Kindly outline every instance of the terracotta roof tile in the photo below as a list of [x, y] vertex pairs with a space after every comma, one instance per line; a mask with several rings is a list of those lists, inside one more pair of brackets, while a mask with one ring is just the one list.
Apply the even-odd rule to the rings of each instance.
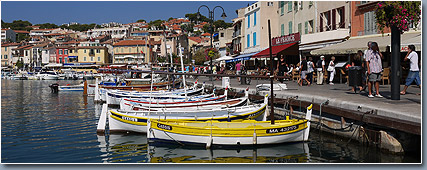
[[189, 37], [187, 38], [198, 43], [201, 43], [202, 41], [203, 40], [199, 37]]
[[103, 46], [78, 46], [77, 49], [107, 49], [107, 47]]
[[13, 30], [17, 33], [29, 34], [29, 32], [24, 30]]
[[205, 33], [200, 36], [210, 36], [212, 34], [208, 33]]
[[140, 45], [144, 45], [146, 44], [145, 40], [125, 40], [121, 41], [116, 43], [115, 42], [113, 46], [133, 46]]

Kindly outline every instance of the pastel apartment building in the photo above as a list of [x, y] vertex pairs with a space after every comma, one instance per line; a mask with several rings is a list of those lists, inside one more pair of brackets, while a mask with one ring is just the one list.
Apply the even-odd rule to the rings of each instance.
[[134, 64], [138, 63], [138, 64], [151, 62], [150, 61], [151, 56], [152, 57], [150, 48], [150, 44], [144, 40], [124, 40], [113, 44], [113, 52], [114, 54], [113, 63], [123, 63]]
[[105, 64], [109, 63], [109, 59], [108, 50], [106, 47], [102, 46], [80, 46], [75, 48], [77, 50], [78, 62], [81, 63], [88, 63]]
[[16, 42], [16, 32], [14, 30], [8, 29], [1, 29], [1, 42], [4, 42], [8, 41], [12, 42]]

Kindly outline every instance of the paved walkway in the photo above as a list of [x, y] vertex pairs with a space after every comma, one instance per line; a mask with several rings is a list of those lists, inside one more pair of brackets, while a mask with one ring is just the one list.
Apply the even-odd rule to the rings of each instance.
[[[277, 98], [284, 98], [298, 96], [299, 100], [307, 101], [317, 103], [321, 103], [329, 99], [329, 105], [342, 108], [364, 112], [374, 110], [378, 110], [377, 114], [380, 115], [415, 122], [421, 123], [421, 96], [416, 94], [421, 93], [421, 89], [416, 86], [410, 86], [407, 91], [407, 95], [401, 95], [399, 101], [391, 100], [391, 85], [380, 85], [380, 94], [385, 98], [367, 98], [368, 93], [364, 92], [358, 93], [350, 92], [351, 88], [347, 84], [321, 85], [314, 84], [310, 86], [298, 86], [295, 81], [286, 81], [284, 82], [287, 86], [288, 90], [274, 92]], [[252, 80], [250, 85], [241, 85], [235, 77], [230, 80], [230, 87], [238, 90], [242, 90], [249, 87], [251, 94], [254, 94], [256, 90], [255, 86], [258, 84], [269, 84], [270, 80]], [[199, 82], [204, 82], [208, 85], [212, 85], [212, 83], [217, 87], [221, 87], [222, 82], [221, 80], [211, 81], [206, 77], [198, 77]], [[189, 81], [194, 82], [194, 79], [186, 79]], [[269, 92], [263, 92], [259, 94], [264, 94]], [[400, 88], [403, 89], [403, 84]], [[275, 83], [279, 83], [276, 80]]]

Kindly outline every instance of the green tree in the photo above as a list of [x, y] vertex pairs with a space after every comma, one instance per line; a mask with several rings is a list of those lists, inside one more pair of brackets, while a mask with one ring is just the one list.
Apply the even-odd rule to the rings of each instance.
[[150, 26], [148, 27], [150, 27], [154, 26], [158, 28], [161, 27], [162, 23], [163, 25], [164, 20], [163, 20], [157, 19], [159, 20], [151, 21], [150, 21], [148, 25]]
[[22, 58], [16, 62], [15, 66], [19, 68], [20, 69], [24, 67], [23, 59]]
[[142, 19], [138, 20], [135, 22], [146, 22], [146, 20]]
[[208, 33], [212, 32], [211, 31], [210, 32], [211, 28], [209, 24], [205, 24], [202, 29], [203, 31], [203, 32]]
[[185, 17], [189, 19], [190, 21], [194, 23], [194, 22], [198, 21], [199, 22], [210, 22], [211, 20], [203, 15], [201, 13], [199, 20], [197, 17], [197, 13], [188, 13], [190, 14], [185, 14]]
[[15, 20], [11, 23], [4, 22], [2, 19], [1, 27], [4, 28], [9, 28], [13, 30], [24, 30], [29, 31], [32, 29], [29, 27], [26, 26], [32, 26], [32, 25], [29, 21]]
[[193, 34], [194, 32], [194, 36], [200, 36], [201, 35], [201, 31], [197, 30], [199, 31], [194, 31]]
[[60, 28], [66, 29], [70, 29], [76, 31], [86, 31], [90, 29], [99, 28], [101, 28], [101, 26], [94, 23], [90, 24], [79, 24], [67, 26], [65, 25], [60, 26]]
[[193, 26], [194, 28], [194, 24], [192, 23], [190, 24], [185, 24], [181, 26], [181, 29], [187, 32], [193, 32], [194, 31]]
[[206, 60], [206, 55], [203, 49], [198, 49], [193, 56], [193, 60], [195, 60], [195, 64], [198, 65], [202, 65]]
[[174, 19], [175, 18], [171, 17], [167, 20], [169, 21]]
[[228, 28], [232, 26], [232, 23], [227, 23], [223, 20], [218, 20], [213, 23], [216, 29], [220, 28], [224, 28], [224, 29]]
[[40, 26], [40, 29], [49, 29], [58, 28], [60, 27], [55, 24], [49, 23], [45, 23], [43, 24], [36, 24], [36, 26]]

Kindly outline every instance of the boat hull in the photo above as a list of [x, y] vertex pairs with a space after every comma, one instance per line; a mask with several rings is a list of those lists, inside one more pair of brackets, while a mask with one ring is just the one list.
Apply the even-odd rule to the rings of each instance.
[[[149, 124], [150, 127], [148, 141], [152, 143], [155, 142], [168, 142], [195, 145], [231, 145], [235, 146], [246, 145], [263, 145], [304, 141], [304, 134], [309, 132], [304, 131], [307, 129], [307, 120], [299, 120], [292, 123], [288, 123], [284, 120], [275, 122], [277, 124], [269, 126], [264, 124], [271, 123], [266, 121], [252, 123], [257, 127], [251, 127], [251, 123], [241, 122], [229, 122], [213, 123], [212, 128], [209, 125], [209, 121], [204, 123], [197, 122], [197, 123], [174, 124], [163, 121], [152, 120]], [[259, 127], [261, 123], [263, 127]]]
[[116, 110], [109, 110], [109, 128], [110, 132], [128, 132], [147, 133], [147, 123], [148, 119], [156, 119], [179, 120], [188, 120], [192, 121], [196, 120], [203, 121], [212, 120], [210, 119], [221, 121], [252, 119], [261, 119], [262, 115], [264, 115], [267, 104], [265, 103], [259, 106], [246, 106], [239, 108], [232, 108], [228, 110], [237, 110], [233, 113], [229, 113], [229, 111], [225, 110], [220, 111], [216, 110], [210, 111], [188, 111], [166, 112], [152, 112], [148, 113], [148, 111], [138, 112], [137, 111], [131, 112], [120, 112]]

